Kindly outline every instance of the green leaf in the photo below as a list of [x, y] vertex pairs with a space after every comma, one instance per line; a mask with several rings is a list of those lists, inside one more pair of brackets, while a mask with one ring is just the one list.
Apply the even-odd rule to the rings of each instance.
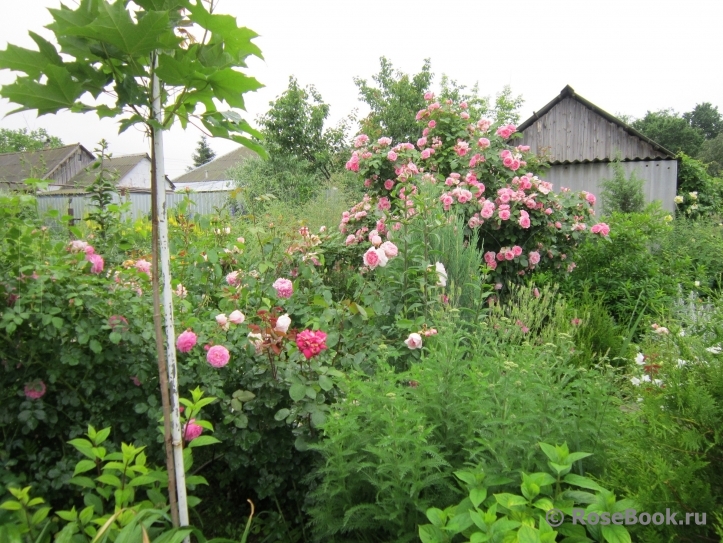
[[621, 525], [615, 525], [611, 524], [602, 526], [602, 534], [606, 542], [611, 543], [631, 543], [631, 536], [625, 527]]
[[566, 483], [577, 486], [583, 488], [599, 491], [605, 490], [601, 486], [589, 478], [573, 474], [567, 474], [563, 479]]
[[217, 99], [225, 100], [232, 107], [237, 107], [245, 110], [245, 104], [243, 98], [243, 93], [257, 90], [264, 86], [255, 79], [229, 68], [218, 71], [207, 78]]
[[319, 427], [323, 425], [326, 421], [326, 414], [322, 411], [317, 411], [311, 414], [311, 421], [314, 427]]
[[522, 525], [519, 529], [517, 533], [517, 541], [520, 543], [541, 543], [539, 532], [535, 529], [531, 527], [526, 525]]
[[502, 493], [500, 494], [495, 494], [494, 496], [497, 502], [502, 506], [508, 509], [518, 506], [524, 506], [527, 504], [527, 500], [524, 497], [512, 494], [506, 493]]
[[35, 511], [31, 519], [31, 524], [37, 525], [43, 521], [48, 515], [51, 510], [51, 507], [42, 507]]
[[113, 486], [117, 488], [120, 488], [122, 484], [120, 480], [117, 476], [111, 474], [105, 473], [96, 478], [96, 481], [108, 485]]
[[91, 442], [87, 440], [81, 438], [77, 438], [67, 442], [75, 448], [80, 452], [92, 460], [96, 460], [96, 456], [93, 450], [93, 446]]
[[84, 473], [93, 469], [96, 468], [95, 462], [91, 460], [82, 460], [77, 463], [74, 471], [73, 476]]
[[234, 425], [238, 428], [247, 428], [249, 423], [248, 415], [241, 413], [234, 420]]
[[89, 347], [95, 354], [99, 354], [102, 350], [102, 346], [99, 341], [95, 340], [97, 339], [91, 339], [89, 343]]
[[274, 417], [276, 421], [280, 421], [286, 419], [289, 415], [291, 410], [284, 408], [282, 409], [281, 409], [276, 413]]
[[220, 440], [212, 436], [205, 436], [203, 435], [196, 438], [189, 442], [188, 447], [193, 448], [201, 446], [205, 446], [213, 444], [220, 443]]
[[328, 391], [334, 388], [334, 383], [332, 379], [331, 379], [326, 375], [321, 375], [319, 378], [319, 384], [321, 388], [325, 391]]
[[22, 506], [19, 502], [10, 500], [11, 501], [2, 502], [4, 503], [0, 504], [0, 509], [3, 509], [11, 511], [15, 511], [19, 510], [23, 507]]
[[186, 7], [190, 13], [189, 19], [212, 33], [211, 45], [223, 41], [225, 51], [233, 57], [234, 61], [243, 64], [243, 60], [250, 55], [254, 55], [263, 60], [260, 49], [250, 41], [259, 35], [246, 28], [238, 28], [235, 17], [228, 15], [221, 15], [211, 14], [207, 11], [202, 2], [193, 3], [189, 2]]
[[111, 431], [110, 427], [106, 428], [105, 428], [98, 431], [95, 440], [95, 444], [99, 445], [106, 441], [109, 436]]
[[437, 508], [429, 508], [426, 512], [426, 516], [433, 525], [441, 528], [446, 524], [447, 516], [445, 512]]
[[475, 475], [468, 471], [457, 471], [453, 473], [457, 478], [469, 485], [473, 486], [477, 485], [477, 481]]
[[232, 396], [237, 399], [241, 402], [247, 402], [253, 400], [256, 396], [255, 394], [249, 391], [245, 390], [236, 390]]
[[474, 506], [477, 507], [486, 499], [487, 495], [487, 488], [475, 488], [470, 491], [469, 497]]
[[45, 68], [49, 64], [49, 60], [45, 56], [39, 52], [8, 44], [6, 50], [0, 52], [0, 69], [7, 69], [24, 73], [33, 79], [39, 79]]
[[73, 80], [65, 68], [52, 65], [48, 65], [45, 69], [47, 84], [41, 84], [27, 77], [18, 77], [15, 82], [0, 89], [0, 95], [21, 106], [17, 111], [32, 110], [37, 109], [39, 115], [54, 113], [62, 109], [68, 109], [74, 106], [84, 91], [81, 84]]
[[306, 388], [303, 384], [299, 383], [295, 383], [290, 387], [289, 392], [291, 399], [295, 401], [299, 401], [303, 399], [306, 395]]
[[75, 477], [71, 478], [68, 482], [75, 485], [87, 488], [97, 488], [93, 480], [87, 477]]
[[545, 443], [539, 443], [542, 450], [546, 455], [552, 462], [559, 462], [559, 457], [555, 447]]

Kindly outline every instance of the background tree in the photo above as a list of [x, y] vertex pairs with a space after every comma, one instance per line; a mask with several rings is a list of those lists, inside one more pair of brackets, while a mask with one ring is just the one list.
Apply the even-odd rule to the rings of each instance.
[[700, 161], [707, 164], [709, 173], [714, 176], [718, 177], [723, 174], [723, 132], [720, 132], [715, 138], [707, 140], [702, 144], [698, 157]]
[[704, 136], [707, 141], [713, 139], [723, 131], [723, 117], [719, 112], [717, 107], [708, 102], [697, 104], [691, 112], [684, 113], [682, 117], [688, 122], [691, 127], [700, 131]]
[[199, 167], [209, 162], [215, 158], [216, 154], [211, 148], [208, 144], [207, 139], [204, 134], [200, 139], [197, 146], [195, 155], [193, 155], [194, 167]]
[[632, 122], [631, 126], [662, 146], [674, 153], [682, 152], [690, 156], [697, 156], [705, 137], [704, 133], [698, 128], [691, 126], [688, 120], [680, 116], [672, 108], [655, 112], [648, 111], [645, 116]]
[[39, 129], [28, 132], [27, 129], [19, 129], [13, 130], [4, 128], [0, 130], [0, 153], [6, 153], [32, 151], [41, 150], [45, 148], [55, 148], [62, 147], [63, 143], [60, 138], [49, 135], [45, 129]]
[[306, 162], [311, 170], [320, 174], [329, 180], [333, 171], [340, 168], [341, 162], [340, 156], [346, 145], [347, 133], [349, 129], [348, 120], [343, 120], [334, 128], [324, 128], [330, 111], [330, 106], [326, 104], [314, 86], [301, 87], [295, 77], [291, 75], [288, 88], [274, 101], [270, 103], [271, 108], [259, 120], [271, 158], [282, 155]]
[[415, 119], [416, 113], [425, 107], [424, 93], [429, 90], [433, 77], [430, 60], [426, 59], [420, 72], [411, 76], [395, 69], [386, 57], [380, 57], [380, 72], [372, 77], [376, 85], [370, 86], [365, 79], [354, 78], [354, 82], [358, 89], [360, 100], [369, 106], [371, 113], [361, 122], [361, 131], [373, 139], [383, 136], [391, 137], [394, 142], [415, 141], [422, 133]]
[[603, 180], [601, 184], [603, 189], [601, 193], [603, 210], [604, 214], [608, 216], [616, 212], [629, 213], [641, 212], [645, 207], [645, 200], [643, 190], [644, 181], [635, 175], [635, 171], [631, 172], [630, 176], [626, 177], [622, 164], [617, 160], [611, 164], [613, 171], [613, 177], [607, 180]]

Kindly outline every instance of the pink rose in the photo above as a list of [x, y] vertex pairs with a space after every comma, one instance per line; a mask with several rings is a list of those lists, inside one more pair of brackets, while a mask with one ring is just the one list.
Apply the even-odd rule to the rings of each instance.
[[240, 283], [240, 275], [238, 271], [236, 271], [229, 273], [226, 277], [226, 282], [231, 286], [238, 286]]
[[291, 324], [291, 320], [288, 314], [284, 314], [278, 318], [276, 323], [275, 330], [286, 334]]
[[490, 147], [490, 140], [486, 138], [482, 137], [484, 138], [479, 138], [478, 142], [478, 146], [482, 149], [486, 149], [486, 148]]
[[393, 151], [389, 151], [389, 152], [387, 155], [388, 160], [392, 161], [396, 161], [398, 158], [398, 157], [397, 153]]
[[392, 139], [388, 137], [382, 137], [378, 139], [378, 144], [383, 147], [386, 146], [390, 145], [392, 143]]
[[325, 342], [328, 336], [322, 331], [317, 331], [305, 330], [296, 335], [296, 342], [297, 346], [306, 359], [308, 360], [317, 355], [323, 350], [327, 349]]
[[222, 327], [227, 326], [228, 322], [228, 317], [224, 314], [220, 314], [215, 317], [216, 322]]
[[421, 349], [422, 347], [422, 338], [420, 334], [416, 333], [411, 333], [408, 337], [404, 342], [410, 350]]
[[499, 211], [499, 216], [501, 220], [508, 220], [510, 217], [510, 211], [507, 209], [503, 209]]
[[512, 248], [515, 256], [520, 256], [522, 253], [523, 252], [521, 247], [516, 245]]
[[278, 297], [287, 299], [291, 297], [293, 293], [293, 285], [291, 281], [287, 279], [283, 278], [278, 278], [272, 285], [276, 292]]
[[540, 261], [540, 256], [539, 252], [535, 251], [529, 253], [529, 255], [528, 259], [530, 264], [533, 265], [537, 265]]
[[372, 237], [371, 242], [375, 247], [379, 247], [382, 243], [382, 238], [378, 235], [376, 235]]
[[363, 256], [363, 261], [365, 265], [372, 269], [376, 268], [379, 264], [380, 260], [379, 255], [374, 247], [370, 247]]
[[94, 274], [99, 274], [103, 271], [104, 267], [104, 260], [100, 255], [96, 254], [86, 254], [86, 259], [92, 264], [90, 272]]
[[198, 437], [202, 434], [203, 429], [200, 425], [195, 422], [195, 418], [192, 418], [186, 423], [184, 431], [184, 439], [189, 442]]
[[189, 329], [179, 335], [176, 345], [178, 350], [183, 353], [187, 353], [196, 345], [197, 341], [197, 337], [195, 333]]
[[426, 148], [428, 149], [423, 150], [421, 154], [421, 157], [424, 161], [425, 160], [429, 159], [434, 152], [434, 149], [430, 148]]
[[28, 383], [24, 386], [24, 393], [27, 398], [33, 400], [41, 399], [47, 391], [45, 383], [41, 380], [36, 380]]
[[427, 145], [427, 138], [425, 137], [423, 137], [417, 140], [417, 146], [421, 149]]
[[232, 323], [238, 325], [243, 323], [245, 320], [245, 316], [242, 312], [238, 310], [235, 310], [229, 315], [228, 320]]
[[390, 179], [389, 179], [384, 182], [384, 186], [386, 190], [390, 191], [393, 187], [394, 185], [394, 181]]
[[385, 254], [389, 258], [395, 258], [398, 254], [398, 249], [396, 245], [390, 241], [387, 241], [381, 244], [380, 248]]
[[509, 261], [514, 259], [516, 255], [515, 256], [515, 251], [511, 249], [507, 249], [504, 253], [504, 258]]
[[208, 350], [207, 355], [207, 360], [210, 365], [216, 368], [221, 368], [228, 364], [230, 358], [230, 354], [227, 348], [223, 346], [219, 345], [214, 345]]
[[436, 125], [436, 121], [434, 120], [430, 120], [428, 123], [428, 127], [431, 129], [435, 128]]
[[356, 239], [355, 235], [351, 234], [349, 235], [348, 235], [345, 241], [345, 243], [347, 246], [353, 244], [356, 240]]

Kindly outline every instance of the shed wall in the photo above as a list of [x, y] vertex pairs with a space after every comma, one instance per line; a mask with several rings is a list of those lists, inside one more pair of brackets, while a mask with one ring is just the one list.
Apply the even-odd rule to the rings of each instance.
[[[674, 199], [676, 195], [677, 183], [677, 160], [653, 160], [626, 162], [621, 163], [627, 177], [634, 171], [638, 177], [644, 180], [643, 189], [647, 203], [660, 199], [663, 208], [671, 213], [675, 211]], [[602, 182], [613, 177], [613, 171], [610, 163], [587, 163], [583, 164], [566, 164], [554, 165], [544, 177], [546, 181], [552, 182], [557, 192], [562, 187], [566, 187], [574, 191], [587, 191], [598, 197], [600, 201], [595, 205], [596, 209], [601, 209]]]
[[535, 154], [548, 156], [551, 162], [577, 162], [601, 160], [614, 160], [618, 152], [623, 160], [646, 159], [656, 158], [665, 159], [669, 158], [645, 141], [629, 133], [621, 126], [609, 121], [574, 98], [566, 97], [524, 130], [522, 139], [515, 140], [515, 144], [528, 145]]

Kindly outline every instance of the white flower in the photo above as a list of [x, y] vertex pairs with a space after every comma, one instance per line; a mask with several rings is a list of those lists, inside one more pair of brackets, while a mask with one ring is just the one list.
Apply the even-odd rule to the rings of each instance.
[[231, 233], [231, 229], [230, 227], [226, 227], [225, 229], [224, 227], [224, 232], [225, 234], [229, 234]]
[[651, 379], [649, 375], [645, 374], [645, 376], [644, 374], [640, 380], [642, 382], [651, 382]]
[[639, 378], [635, 377], [634, 377], [630, 379], [631, 383], [635, 386], [639, 386], [641, 384], [641, 380]]
[[438, 281], [437, 286], [445, 287], [447, 283], [447, 278], [448, 278], [446, 270], [444, 266], [441, 262], [436, 262], [435, 266], [438, 277]]
[[642, 397], [638, 397], [637, 400], [638, 403], [642, 403], [643, 402], [643, 398]]
[[411, 333], [408, 338], [404, 342], [410, 350], [418, 349], [422, 349], [422, 339], [419, 333]]
[[698, 192], [696, 191], [692, 192], [690, 192], [689, 195], [691, 199], [697, 199], [698, 195]]
[[684, 360], [680, 359], [678, 359], [677, 363], [677, 367], [680, 368], [684, 367], [688, 362]]
[[275, 330], [284, 333], [286, 333], [291, 323], [291, 320], [288, 314], [284, 314], [278, 318], [276, 323]]
[[695, 287], [700, 287], [701, 284], [700, 281], [695, 281], [694, 283]]
[[642, 352], [641, 352], [636, 355], [635, 360], [636, 364], [640, 365], [644, 365], [645, 356], [644, 356]]
[[713, 346], [706, 348], [706, 352], [707, 351], [713, 354], [720, 354], [722, 350], [721, 346], [719, 345], [715, 345], [717, 346]]
[[657, 386], [662, 386], [663, 382], [663, 381], [659, 379], [656, 379], [651, 382]]
[[387, 265], [389, 259], [388, 258], [384, 250], [377, 248], [375, 250], [379, 258], [378, 266], [383, 267]]
[[681, 329], [678, 334], [679, 337], [685, 337], [685, 333], [684, 329]]
[[254, 345], [257, 353], [261, 352], [261, 350], [263, 342], [263, 338], [261, 334], [259, 333], [249, 333], [248, 336], [249, 341]]
[[676, 204], [680, 204], [683, 203], [684, 199], [683, 196], [679, 196], [681, 195], [674, 197], [674, 201]]

